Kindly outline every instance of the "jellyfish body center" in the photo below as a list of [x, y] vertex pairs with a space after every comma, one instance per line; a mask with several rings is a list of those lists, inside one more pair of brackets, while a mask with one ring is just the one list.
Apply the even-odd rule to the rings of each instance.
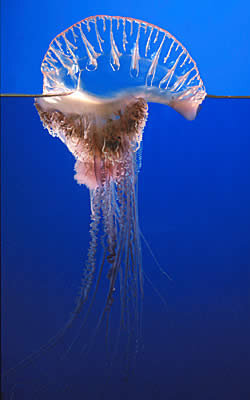
[[121, 167], [126, 156], [129, 152], [136, 152], [140, 145], [147, 116], [147, 104], [143, 98], [138, 98], [130, 96], [115, 99], [105, 100], [86, 95], [84, 92], [78, 92], [65, 97], [37, 99], [35, 104], [44, 125], [53, 136], [58, 136], [67, 146], [76, 159], [75, 169], [76, 173], [75, 178], [79, 184], [85, 184], [89, 189], [93, 189], [98, 186], [102, 185], [105, 181], [112, 179], [116, 182], [121, 174], [125, 173], [124, 168]]

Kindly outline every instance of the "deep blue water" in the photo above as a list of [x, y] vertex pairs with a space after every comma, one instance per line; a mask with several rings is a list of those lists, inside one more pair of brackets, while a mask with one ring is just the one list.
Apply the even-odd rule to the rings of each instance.
[[[106, 368], [103, 327], [88, 357], [79, 354], [85, 339], [84, 333], [67, 360], [59, 361], [64, 348], [62, 344], [27, 368], [21, 368], [9, 376], [4, 399], [10, 399], [10, 391], [15, 392], [11, 400], [50, 399], [97, 399], [222, 400], [227, 399], [246, 400], [250, 398], [249, 370], [250, 366], [249, 282], [250, 254], [250, 140], [249, 118], [250, 100], [205, 100], [196, 120], [190, 123], [166, 106], [149, 104], [149, 116], [143, 138], [143, 161], [139, 179], [139, 212], [141, 228], [161, 264], [173, 278], [169, 282], [155, 265], [147, 249], [143, 246], [143, 268], [168, 304], [166, 308], [149, 283], [145, 281], [142, 343], [138, 349], [136, 366], [124, 379], [119, 370]], [[2, 213], [3, 360], [5, 368], [10, 368], [43, 344], [63, 326], [74, 306], [74, 301], [80, 285], [81, 271], [87, 252], [89, 236], [89, 196], [87, 188], [78, 186], [73, 177], [74, 159], [65, 146], [43, 129], [31, 99], [1, 99]], [[115, 310], [114, 321], [119, 322], [119, 315]], [[101, 303], [103, 293], [99, 292], [97, 300]], [[44, 395], [40, 385], [47, 386]]]

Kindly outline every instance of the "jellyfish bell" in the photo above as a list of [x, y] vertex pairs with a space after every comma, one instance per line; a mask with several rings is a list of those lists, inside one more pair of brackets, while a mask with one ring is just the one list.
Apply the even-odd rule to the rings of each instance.
[[[99, 280], [96, 276], [96, 256], [99, 245], [104, 248], [99, 275], [106, 265], [108, 282], [107, 296], [97, 327], [99, 327], [105, 315], [108, 317], [113, 302], [118, 281], [121, 301], [121, 326], [131, 331], [133, 325], [137, 335], [141, 301], [143, 294], [143, 278], [136, 189], [138, 172], [140, 168], [140, 156], [138, 151], [140, 147], [148, 110], [148, 102], [161, 103], [170, 106], [189, 120], [194, 119], [199, 107], [206, 95], [205, 89], [195, 62], [181, 43], [165, 30], [136, 19], [101, 15], [87, 18], [73, 25], [55, 38], [51, 43], [42, 63], [43, 89], [44, 94], [70, 93], [65, 96], [40, 97], [36, 99], [35, 105], [45, 128], [54, 136], [59, 137], [66, 145], [75, 158], [75, 178], [79, 184], [84, 184], [90, 189], [91, 207], [91, 219], [90, 242], [86, 264], [83, 271], [81, 291], [73, 315], [77, 315], [87, 301], [94, 282], [97, 287]], [[98, 230], [103, 233], [102, 240], [98, 242]], [[67, 326], [73, 321], [73, 316]]]
[[[146, 118], [146, 102], [156, 102], [168, 105], [190, 120], [195, 118], [198, 109], [206, 94], [196, 64], [183, 45], [168, 32], [155, 26], [136, 19], [101, 15], [87, 18], [75, 24], [57, 36], [51, 43], [42, 63], [42, 72], [44, 77], [43, 92], [47, 93], [72, 91], [71, 96], [37, 99], [36, 105], [45, 126], [52, 135], [59, 136], [78, 160], [76, 164], [76, 178], [79, 183], [84, 183], [92, 190], [100, 180], [101, 155], [106, 154], [110, 165], [106, 165], [106, 176], [116, 176], [116, 168], [111, 165], [121, 159], [121, 153], [130, 146], [131, 150], [139, 147]], [[138, 112], [138, 121], [135, 120], [134, 107]]]
[[189, 119], [195, 118], [197, 108], [204, 98], [206, 93], [195, 62], [181, 43], [168, 32], [151, 24], [131, 18], [103, 16], [101, 15], [87, 18], [75, 24], [57, 36], [51, 43], [44, 57], [41, 68], [44, 78], [43, 89], [44, 93], [73, 90], [82, 92], [86, 95], [90, 94], [94, 97], [99, 97], [99, 101], [110, 100], [130, 94], [137, 97], [141, 97], [148, 101], [170, 105]]

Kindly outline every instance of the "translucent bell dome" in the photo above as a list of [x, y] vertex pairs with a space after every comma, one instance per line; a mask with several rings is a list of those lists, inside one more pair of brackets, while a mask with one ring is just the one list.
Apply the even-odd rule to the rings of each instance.
[[188, 119], [194, 119], [198, 108], [207, 94], [195, 62], [183, 45], [168, 32], [154, 25], [135, 19], [116, 16], [116, 17], [100, 15], [87, 18], [75, 24], [57, 36], [51, 43], [42, 63], [41, 69], [44, 77], [43, 92], [47, 93], [72, 91], [83, 96], [87, 102], [97, 104], [110, 102], [130, 95], [134, 97], [143, 98], [148, 102], [155, 102], [169, 105]]

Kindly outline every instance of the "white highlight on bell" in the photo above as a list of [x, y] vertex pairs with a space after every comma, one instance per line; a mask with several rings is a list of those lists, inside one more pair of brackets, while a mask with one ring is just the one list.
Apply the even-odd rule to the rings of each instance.
[[64, 96], [37, 98], [36, 101], [43, 109], [45, 111], [49, 111], [56, 110], [61, 112], [67, 115], [72, 114], [78, 114], [95, 113], [96, 115], [103, 116], [110, 114], [116, 109], [117, 109], [124, 100], [124, 98], [129, 96], [123, 96], [111, 98], [104, 98], [90, 95], [83, 91], [80, 90], [66, 96]]
[[164, 104], [169, 106], [174, 109], [188, 120], [193, 120], [196, 116], [198, 107], [201, 102], [193, 99], [192, 94], [192, 87], [188, 92], [181, 92], [177, 94], [165, 91], [160, 92], [153, 87], [138, 86], [138, 87], [124, 91], [121, 91], [120, 94], [109, 98], [93, 96], [83, 91], [79, 90], [67, 96], [48, 97], [42, 98], [37, 98], [36, 101], [45, 111], [57, 110], [66, 114], [73, 114], [94, 113], [98, 116], [102, 117], [112, 113], [132, 97], [135, 98], [143, 98], [148, 102]]

